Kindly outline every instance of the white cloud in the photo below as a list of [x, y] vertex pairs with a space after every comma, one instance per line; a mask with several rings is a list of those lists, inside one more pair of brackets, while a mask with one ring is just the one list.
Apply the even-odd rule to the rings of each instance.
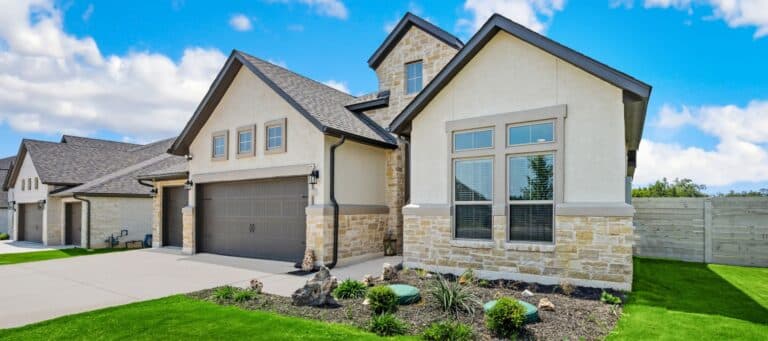
[[470, 18], [464, 18], [459, 20], [457, 24], [458, 29], [469, 30], [473, 33], [479, 29], [494, 13], [500, 14], [536, 32], [543, 33], [554, 16], [556, 12], [564, 10], [565, 0], [467, 0], [464, 4], [464, 9], [470, 13]]
[[135, 52], [124, 55], [103, 55], [91, 37], [77, 37], [63, 31], [61, 11], [49, 0], [27, 0], [8, 3], [0, 14], [0, 119], [19, 132], [92, 134], [99, 131], [107, 131], [138, 140], [145, 140], [177, 134], [191, 115], [226, 58], [219, 50], [192, 47], [185, 50], [180, 61], [175, 61], [164, 55], [150, 52]]
[[[702, 5], [712, 7], [712, 13], [711, 18], [722, 19], [732, 28], [741, 27], [756, 27], [754, 37], [759, 38], [768, 35], [768, 1], [764, 0], [644, 0], [644, 7], [649, 8], [673, 8], [679, 10], [687, 11], [689, 15], [693, 13], [693, 7]], [[613, 0], [625, 3], [630, 3], [627, 7], [631, 7], [632, 0]]]
[[82, 18], [84, 22], [85, 20], [85, 22], [89, 21], [95, 9], [94, 5], [91, 2], [91, 5], [90, 3], [84, 12], [83, 11]]
[[346, 93], [350, 93], [350, 91], [346, 82], [333, 80], [329, 80], [322, 83], [324, 84], [338, 90]]
[[324, 16], [332, 17], [340, 19], [348, 19], [348, 10], [342, 1], [338, 0], [268, 0], [269, 2], [289, 4], [294, 3], [299, 3], [307, 6], [313, 10], [318, 14]]
[[638, 167], [635, 180], [639, 184], [649, 183], [663, 177], [672, 178], [690, 178], [697, 182], [712, 186], [728, 185], [738, 182], [751, 182], [768, 181], [768, 114], [768, 101], [752, 101], [745, 108], [733, 105], [692, 107], [683, 106], [679, 110], [665, 104], [659, 114], [659, 120], [652, 125], [660, 128], [671, 129], [687, 126], [691, 126], [719, 140], [714, 150], [707, 150], [697, 147], [683, 147], [678, 144], [660, 143], [643, 139], [638, 154]]
[[234, 30], [242, 32], [244, 31], [248, 31], [252, 29], [252, 25], [251, 21], [248, 17], [243, 14], [236, 14], [232, 15], [229, 21], [229, 24]]

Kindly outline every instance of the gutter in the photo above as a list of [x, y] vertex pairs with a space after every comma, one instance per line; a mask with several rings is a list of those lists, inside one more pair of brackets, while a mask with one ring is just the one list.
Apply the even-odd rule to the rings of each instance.
[[86, 228], [87, 232], [86, 241], [86, 249], [90, 249], [91, 247], [91, 209], [92, 205], [90, 200], [81, 197], [80, 198], [78, 193], [73, 193], [73, 199], [75, 199], [79, 201], [84, 202], [87, 204], [87, 219]]
[[342, 136], [338, 141], [330, 147], [330, 177], [329, 181], [330, 189], [330, 198], [333, 208], [333, 255], [332, 262], [324, 265], [329, 269], [333, 269], [336, 265], [338, 260], [338, 246], [339, 224], [339, 206], [335, 196], [335, 155], [336, 149], [346, 141], [346, 136]]

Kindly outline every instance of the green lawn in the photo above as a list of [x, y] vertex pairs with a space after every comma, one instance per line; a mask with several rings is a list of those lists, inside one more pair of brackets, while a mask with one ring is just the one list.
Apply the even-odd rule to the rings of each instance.
[[22, 263], [39, 261], [72, 257], [90, 255], [100, 254], [119, 251], [124, 251], [127, 249], [119, 248], [93, 249], [71, 248], [69, 249], [65, 249], [44, 251], [26, 252], [22, 253], [4, 254], [0, 255], [0, 265], [4, 265]]
[[63, 317], [14, 329], [0, 330], [0, 340], [44, 340], [56, 339], [123, 340], [127, 339], [180, 340], [214, 339], [227, 340], [257, 339], [262, 340], [372, 340], [381, 339], [374, 335], [349, 326], [282, 316], [267, 312], [249, 311], [234, 307], [221, 305], [177, 295], [165, 298], [126, 305]]
[[682, 262], [637, 258], [634, 263], [635, 267], [633, 289], [617, 327], [610, 336], [609, 340], [765, 340], [768, 336], [768, 269]]

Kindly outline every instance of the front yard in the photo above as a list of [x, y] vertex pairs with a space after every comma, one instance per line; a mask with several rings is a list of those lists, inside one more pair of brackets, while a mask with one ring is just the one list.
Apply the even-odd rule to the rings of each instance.
[[[510, 288], [510, 283], [478, 283], [471, 285], [471, 291], [484, 300], [495, 298], [493, 292], [534, 302], [545, 296], [557, 306], [554, 312], [540, 311], [541, 322], [527, 325], [523, 335], [531, 338], [559, 340], [591, 339], [628, 340], [662, 339], [687, 340], [730, 339], [759, 340], [768, 335], [768, 269], [644, 259], [636, 259], [634, 290], [626, 304], [616, 308], [600, 303], [589, 290], [582, 289], [569, 296], [561, 294], [562, 289], [534, 285], [535, 296], [531, 298], [520, 296], [523, 287]], [[362, 304], [362, 299], [342, 300], [339, 308], [300, 308], [289, 305], [290, 299], [263, 294], [256, 298], [238, 303], [231, 299], [219, 300], [213, 298], [213, 290], [187, 294], [68, 316], [19, 328], [0, 331], [0, 339], [28, 340], [35, 339], [123, 339], [128, 338], [153, 339], [374, 339], [378, 337], [361, 329], [370, 318], [369, 308]], [[428, 322], [440, 317], [430, 307], [434, 300], [417, 281], [425, 275], [412, 270], [401, 275], [401, 280], [417, 284], [422, 290], [422, 302], [409, 306], [402, 306], [395, 315], [407, 323], [409, 333], [415, 335], [424, 329]], [[459, 319], [472, 327], [483, 340], [489, 336], [484, 329], [481, 309], [477, 318], [462, 314]], [[615, 328], [617, 313], [621, 316]]]

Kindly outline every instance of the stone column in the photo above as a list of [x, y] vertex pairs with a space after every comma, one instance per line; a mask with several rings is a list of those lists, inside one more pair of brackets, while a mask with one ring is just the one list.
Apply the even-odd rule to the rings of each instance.
[[182, 209], [183, 217], [183, 235], [182, 254], [191, 255], [196, 253], [196, 236], [195, 207], [187, 206]]

